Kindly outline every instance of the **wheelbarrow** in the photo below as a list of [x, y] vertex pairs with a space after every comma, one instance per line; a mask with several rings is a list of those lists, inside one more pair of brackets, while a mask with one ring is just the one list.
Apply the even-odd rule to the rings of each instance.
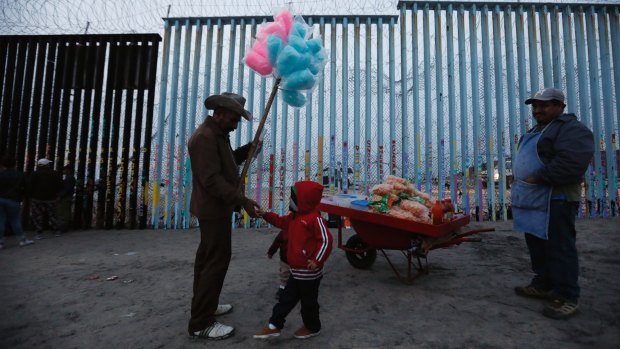
[[[327, 196], [322, 199], [318, 207], [320, 211], [333, 215], [348, 218], [355, 233], [343, 244], [343, 229], [342, 219], [338, 219], [338, 248], [345, 251], [347, 259], [352, 266], [359, 269], [369, 269], [376, 260], [377, 250], [381, 252], [396, 275], [401, 281], [410, 285], [419, 275], [428, 273], [428, 263], [427, 256], [430, 250], [451, 247], [466, 242], [480, 242], [480, 238], [470, 237], [478, 233], [495, 231], [491, 228], [467, 230], [466, 226], [471, 222], [469, 216], [456, 213], [451, 221], [440, 224], [428, 224], [399, 218], [384, 214], [372, 212], [365, 206], [355, 204], [358, 200], [343, 200], [339, 198]], [[384, 250], [397, 250], [401, 252], [407, 261], [407, 275], [401, 275]], [[414, 268], [418, 269], [416, 273], [412, 272]], [[356, 198], [349, 194], [348, 198]], [[418, 261], [414, 267], [414, 259]]]

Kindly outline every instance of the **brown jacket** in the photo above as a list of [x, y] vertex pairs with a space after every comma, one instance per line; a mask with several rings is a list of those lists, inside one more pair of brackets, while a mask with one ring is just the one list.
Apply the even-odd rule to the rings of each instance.
[[234, 151], [231, 148], [228, 134], [219, 127], [209, 116], [197, 129], [188, 141], [188, 150], [191, 162], [192, 178], [192, 190], [190, 206], [190, 212], [199, 219], [230, 219], [235, 206], [243, 205], [247, 199], [239, 191], [238, 186], [240, 179], [238, 166], [246, 159], [249, 151], [250, 143]]

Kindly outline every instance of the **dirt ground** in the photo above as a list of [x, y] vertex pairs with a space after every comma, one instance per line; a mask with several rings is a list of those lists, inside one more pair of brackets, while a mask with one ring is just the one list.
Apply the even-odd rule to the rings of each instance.
[[[526, 284], [531, 276], [528, 256], [523, 236], [512, 231], [511, 222], [483, 223], [484, 227], [496, 227], [496, 232], [481, 234], [482, 242], [465, 243], [454, 248], [431, 251], [428, 260], [430, 273], [417, 278], [411, 286], [401, 283], [380, 253], [370, 270], [356, 270], [349, 264], [343, 251], [335, 248], [327, 265], [320, 292], [322, 331], [320, 336], [306, 340], [294, 339], [292, 334], [301, 324], [298, 307], [291, 313], [281, 336], [266, 341], [253, 339], [252, 334], [266, 324], [275, 301], [278, 261], [266, 259], [266, 251], [276, 233], [274, 229], [236, 230], [233, 234], [233, 257], [220, 301], [234, 303], [234, 311], [219, 320], [236, 327], [235, 336], [222, 341], [193, 340], [188, 337], [186, 330], [190, 306], [194, 255], [199, 239], [198, 229], [162, 231], [78, 231], [38, 241], [33, 246], [17, 247], [14, 238], [8, 237], [6, 248], [0, 252], [0, 348], [200, 348], [261, 348], [278, 347], [291, 348], [620, 348], [620, 218], [578, 221], [578, 247], [580, 254], [580, 283], [582, 290], [579, 315], [564, 321], [550, 320], [541, 315], [542, 301], [520, 298], [513, 293], [513, 286]], [[387, 253], [401, 270], [407, 266], [397, 250]], [[345, 239], [353, 232], [348, 229]]]

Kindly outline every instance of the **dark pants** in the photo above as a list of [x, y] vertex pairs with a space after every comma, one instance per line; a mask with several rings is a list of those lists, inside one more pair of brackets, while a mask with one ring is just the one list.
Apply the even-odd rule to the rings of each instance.
[[285, 318], [296, 305], [301, 301], [301, 315], [305, 327], [314, 332], [318, 332], [321, 328], [321, 324], [319, 316], [318, 292], [321, 278], [313, 280], [298, 280], [290, 276], [277, 304], [275, 305], [269, 322], [281, 330], [284, 326]]
[[221, 291], [230, 261], [231, 257], [231, 219], [218, 219], [216, 220], [199, 220], [201, 236], [201, 241], [196, 254], [194, 270], [193, 295], [191, 307], [191, 316], [188, 327], [190, 334], [194, 332], [202, 330], [211, 325], [215, 322], [214, 314], [217, 308]]
[[68, 231], [72, 221], [72, 197], [65, 197], [59, 199], [57, 203], [57, 211], [59, 219], [62, 225], [61, 230], [64, 232]]
[[578, 207], [578, 202], [568, 202], [564, 200], [552, 200], [550, 206], [550, 214], [548, 240], [544, 240], [529, 234], [525, 234], [527, 244], [531, 257], [532, 269], [535, 274], [531, 284], [538, 288], [546, 290], [553, 290], [555, 294], [567, 300], [576, 302], [580, 294], [580, 289], [578, 285], [578, 255], [576, 247], [576, 240], [575, 219]]
[[44, 217], [47, 216], [50, 228], [57, 231], [62, 229], [63, 224], [62, 220], [58, 217], [57, 206], [57, 200], [43, 201], [32, 199], [31, 204], [30, 212], [32, 221], [37, 233], [43, 232], [44, 224]]

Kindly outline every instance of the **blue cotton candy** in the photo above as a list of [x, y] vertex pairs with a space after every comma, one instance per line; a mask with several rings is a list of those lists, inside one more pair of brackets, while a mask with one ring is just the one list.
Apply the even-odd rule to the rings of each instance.
[[309, 69], [303, 69], [305, 70], [296, 71], [286, 76], [283, 80], [283, 88], [287, 90], [303, 90], [310, 89], [315, 85], [316, 79]]
[[289, 45], [288, 45], [283, 48], [278, 57], [276, 63], [276, 68], [282, 77], [286, 76], [295, 71], [306, 69], [309, 65], [312, 57], [309, 53], [304, 54], [300, 54], [299, 52]]
[[315, 75], [319, 73], [323, 68], [325, 64], [326, 58], [324, 50], [321, 49], [316, 53], [312, 56], [311, 62], [308, 67], [311, 73]]
[[289, 33], [289, 41], [292, 35], [293, 36], [297, 36], [305, 39], [307, 31], [307, 27], [304, 22], [296, 21], [293, 24]]
[[305, 53], [309, 51], [309, 49], [305, 39], [302, 38], [297, 36], [290, 36], [289, 39], [288, 44], [300, 53]]
[[291, 90], [284, 90], [282, 94], [283, 101], [289, 105], [293, 107], [301, 107], [306, 103], [306, 99], [305, 95], [297, 91]]
[[321, 40], [317, 38], [314, 38], [307, 41], [306, 40], [306, 44], [310, 51], [314, 54], [315, 54], [321, 50], [322, 49], [322, 45]]
[[276, 64], [276, 61], [279, 54], [281, 50], [283, 45], [282, 41], [278, 36], [274, 35], [269, 35], [267, 39], [267, 49], [268, 57], [269, 61], [272, 66]]

